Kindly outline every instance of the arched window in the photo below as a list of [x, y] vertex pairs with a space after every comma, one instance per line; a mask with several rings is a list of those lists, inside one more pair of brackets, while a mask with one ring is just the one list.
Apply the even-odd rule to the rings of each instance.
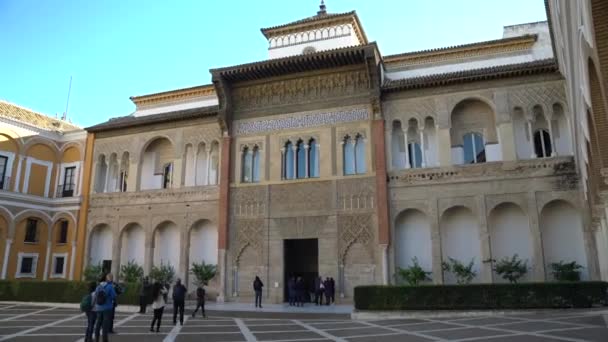
[[319, 177], [319, 160], [318, 145], [315, 139], [314, 138], [309, 141], [309, 177], [314, 178]]
[[242, 152], [242, 173], [241, 178], [242, 182], [247, 183], [252, 182], [252, 169], [253, 155], [252, 151], [250, 151], [248, 147], [245, 147]]
[[284, 159], [284, 178], [287, 179], [294, 179], [295, 173], [295, 152], [293, 148], [293, 144], [289, 141], [285, 144]]
[[468, 133], [463, 136], [464, 164], [484, 163], [486, 160], [485, 151], [485, 147], [482, 135], [477, 133]]
[[366, 172], [366, 167], [365, 144], [365, 140], [361, 135], [357, 135], [356, 139], [355, 150], [355, 160], [356, 170], [355, 170], [357, 174], [365, 174]]
[[538, 129], [534, 134], [534, 145], [536, 156], [540, 158], [546, 157], [550, 157], [552, 154], [552, 149], [550, 135], [548, 131], [544, 129]]
[[307, 164], [306, 166], [307, 150], [308, 146], [301, 140], [297, 142], [297, 178], [307, 178]]
[[408, 151], [409, 163], [412, 169], [413, 168], [418, 168], [422, 167], [422, 152], [420, 144], [416, 142], [410, 142], [408, 145]]
[[260, 159], [259, 150], [258, 146], [254, 146], [253, 150], [252, 161], [252, 181], [256, 183], [260, 181]]
[[344, 175], [353, 175], [356, 173], [355, 156], [355, 141], [350, 136], [346, 136], [343, 141], [343, 170]]

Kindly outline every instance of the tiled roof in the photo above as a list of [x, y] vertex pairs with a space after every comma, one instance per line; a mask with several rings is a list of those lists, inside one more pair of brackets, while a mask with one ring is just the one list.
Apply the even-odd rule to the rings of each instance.
[[285, 57], [257, 62], [210, 70], [213, 75], [218, 75], [227, 80], [236, 81], [242, 81], [258, 79], [292, 73], [356, 64], [363, 62], [367, 52], [378, 48], [374, 42], [366, 45], [334, 49], [308, 54]]
[[81, 129], [80, 127], [62, 120], [56, 119], [12, 103], [0, 100], [0, 116], [26, 123], [44, 130], [60, 132], [67, 132]]
[[383, 59], [385, 63], [389, 63], [398, 62], [416, 57], [440, 55], [450, 53], [454, 51], [470, 50], [482, 48], [499, 47], [503, 46], [506, 47], [511, 44], [528, 41], [533, 42], [539, 38], [536, 34], [530, 34], [519, 36], [492, 40], [460, 45], [439, 48], [416, 51], [397, 54], [384, 56]]
[[424, 76], [394, 80], [386, 80], [382, 88], [385, 91], [392, 91], [424, 88], [451, 85], [452, 84], [495, 79], [530, 75], [546, 73], [558, 73], [558, 68], [555, 59], [547, 59], [529, 62], [476, 69]]
[[219, 108], [218, 106], [211, 106], [209, 107], [188, 109], [165, 113], [138, 117], [130, 115], [111, 119], [109, 121], [86, 128], [87, 131], [92, 132], [98, 132], [130, 127], [135, 126], [140, 126], [165, 122], [185, 120], [206, 117], [216, 115]]

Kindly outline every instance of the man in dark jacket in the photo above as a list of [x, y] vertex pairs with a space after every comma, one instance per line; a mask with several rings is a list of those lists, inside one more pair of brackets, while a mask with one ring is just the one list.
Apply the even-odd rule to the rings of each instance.
[[306, 289], [305, 286], [304, 281], [302, 277], [298, 277], [296, 281], [296, 295], [297, 299], [296, 302], [296, 306], [303, 306], [304, 304], [304, 298]]
[[148, 277], [144, 277], [143, 280], [140, 291], [140, 299], [139, 297], [140, 304], [140, 309], [139, 313], [144, 314], [145, 314], [148, 300], [147, 296], [148, 294], [148, 287], [150, 286], [149, 282]]
[[314, 283], [315, 305], [323, 304], [323, 280], [321, 276], [317, 277], [316, 276]]
[[[329, 278], [326, 278], [325, 282], [324, 283], [324, 292], [326, 300], [326, 305], [330, 305], [331, 297], [331, 282]], [[321, 305], [322, 303], [322, 298], [321, 300]]]
[[204, 285], [202, 284], [197, 288], [196, 293], [197, 301], [197, 305], [193, 313], [192, 312], [192, 317], [196, 317], [195, 316], [200, 306], [201, 309], [203, 318], [206, 318], [205, 307], [205, 292]]
[[262, 290], [264, 285], [263, 284], [261, 280], [257, 275], [253, 283], [253, 287], [255, 294], [255, 307], [263, 308], [262, 307], [261, 303], [262, 301]]
[[330, 285], [331, 301], [332, 305], [335, 301], [335, 281], [332, 276], [331, 278], [330, 276]]
[[187, 291], [187, 288], [181, 283], [181, 279], [178, 278], [173, 288], [173, 305], [174, 309], [173, 314], [173, 324], [175, 325], [177, 322], [177, 314], [179, 309], [180, 319], [180, 325], [183, 325], [184, 315], [185, 299]]
[[288, 288], [288, 296], [289, 304], [290, 306], [294, 306], [296, 301], [296, 285], [295, 276], [294, 278], [293, 276], [289, 278], [287, 286]]

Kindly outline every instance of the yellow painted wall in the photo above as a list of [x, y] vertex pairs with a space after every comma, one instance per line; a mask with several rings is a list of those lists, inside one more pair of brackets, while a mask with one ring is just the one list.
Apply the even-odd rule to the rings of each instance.
[[95, 136], [93, 133], [88, 133], [87, 138], [85, 152], [83, 169], [82, 194], [82, 200], [78, 218], [78, 228], [76, 232], [77, 236], [77, 247], [74, 274], [74, 279], [78, 280], [81, 278], [83, 269], [85, 251], [86, 227], [87, 217], [91, 187], [92, 158]]
[[[28, 190], [28, 194], [39, 196], [44, 196], [44, 192], [46, 183], [47, 172], [48, 168], [46, 166], [37, 164], [31, 164], [30, 174], [29, 181]], [[49, 193], [51, 192], [52, 188], [50, 188]]]
[[76, 147], [68, 147], [64, 152], [62, 156], [61, 162], [64, 163], [68, 163], [80, 161], [80, 153]]
[[38, 243], [24, 243], [27, 219], [23, 219], [16, 225], [15, 236], [13, 242], [9, 259], [7, 277], [9, 279], [14, 279], [18, 264], [18, 252], [27, 253], [38, 253], [38, 260], [36, 268], [36, 278], [41, 280], [44, 272], [45, 259], [46, 255], [46, 243], [48, 231], [47, 232], [48, 226], [42, 219], [38, 219]]

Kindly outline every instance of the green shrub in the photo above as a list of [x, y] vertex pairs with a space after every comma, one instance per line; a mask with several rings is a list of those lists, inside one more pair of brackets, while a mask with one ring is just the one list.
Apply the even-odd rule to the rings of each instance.
[[464, 310], [505, 309], [573, 308], [586, 308], [596, 305], [608, 305], [607, 293], [608, 289], [608, 282], [595, 282], [553, 282], [506, 284], [436, 285], [406, 286], [359, 286], [354, 289], [355, 309], [360, 310]]
[[94, 281], [97, 282], [103, 274], [103, 268], [101, 263], [100, 263], [96, 265], [89, 265], [85, 268], [83, 273], [84, 275], [84, 280], [88, 282]]
[[416, 286], [421, 282], [431, 280], [429, 276], [433, 272], [427, 272], [422, 269], [418, 262], [418, 258], [412, 258], [413, 265], [409, 267], [403, 268], [398, 267], [395, 275], [398, 281], [402, 281], [412, 286]]
[[120, 280], [129, 283], [135, 283], [141, 281], [143, 277], [144, 273], [143, 268], [139, 265], [133, 260], [130, 260], [127, 264], [121, 265], [120, 274]]
[[567, 263], [562, 260], [557, 263], [551, 263], [550, 266], [551, 267], [553, 276], [556, 281], [580, 281], [580, 270], [584, 267], [574, 261]]
[[[517, 283], [518, 280], [525, 276], [528, 270], [527, 264], [527, 260], [524, 261], [520, 259], [516, 253], [512, 258], [506, 257], [495, 263], [493, 270], [504, 279], [507, 280], [511, 283]], [[493, 262], [495, 260], [490, 260]]]
[[173, 266], [169, 264], [165, 264], [161, 262], [160, 267], [153, 266], [149, 274], [150, 279], [154, 282], [158, 281], [162, 284], [170, 284], [174, 282], [175, 276], [175, 270]]
[[200, 263], [193, 263], [191, 268], [190, 273], [194, 275], [197, 280], [197, 283], [203, 285], [207, 285], [210, 280], [216, 275], [217, 270], [217, 266], [213, 264], [207, 264], [203, 261]]
[[[56, 281], [2, 280], [0, 283], [0, 301], [48, 302], [57, 303], [79, 303], [82, 297], [87, 293], [89, 281]], [[125, 291], [118, 297], [118, 304], [126, 304], [135, 305], [139, 303], [139, 298], [140, 284], [128, 283], [121, 284]]]
[[474, 264], [474, 258], [472, 258], [468, 265], [465, 266], [462, 262], [453, 258], [449, 257], [449, 262], [442, 262], [442, 267], [443, 271], [452, 272], [455, 276], [458, 284], [470, 284], [477, 274], [477, 272], [473, 270]]

